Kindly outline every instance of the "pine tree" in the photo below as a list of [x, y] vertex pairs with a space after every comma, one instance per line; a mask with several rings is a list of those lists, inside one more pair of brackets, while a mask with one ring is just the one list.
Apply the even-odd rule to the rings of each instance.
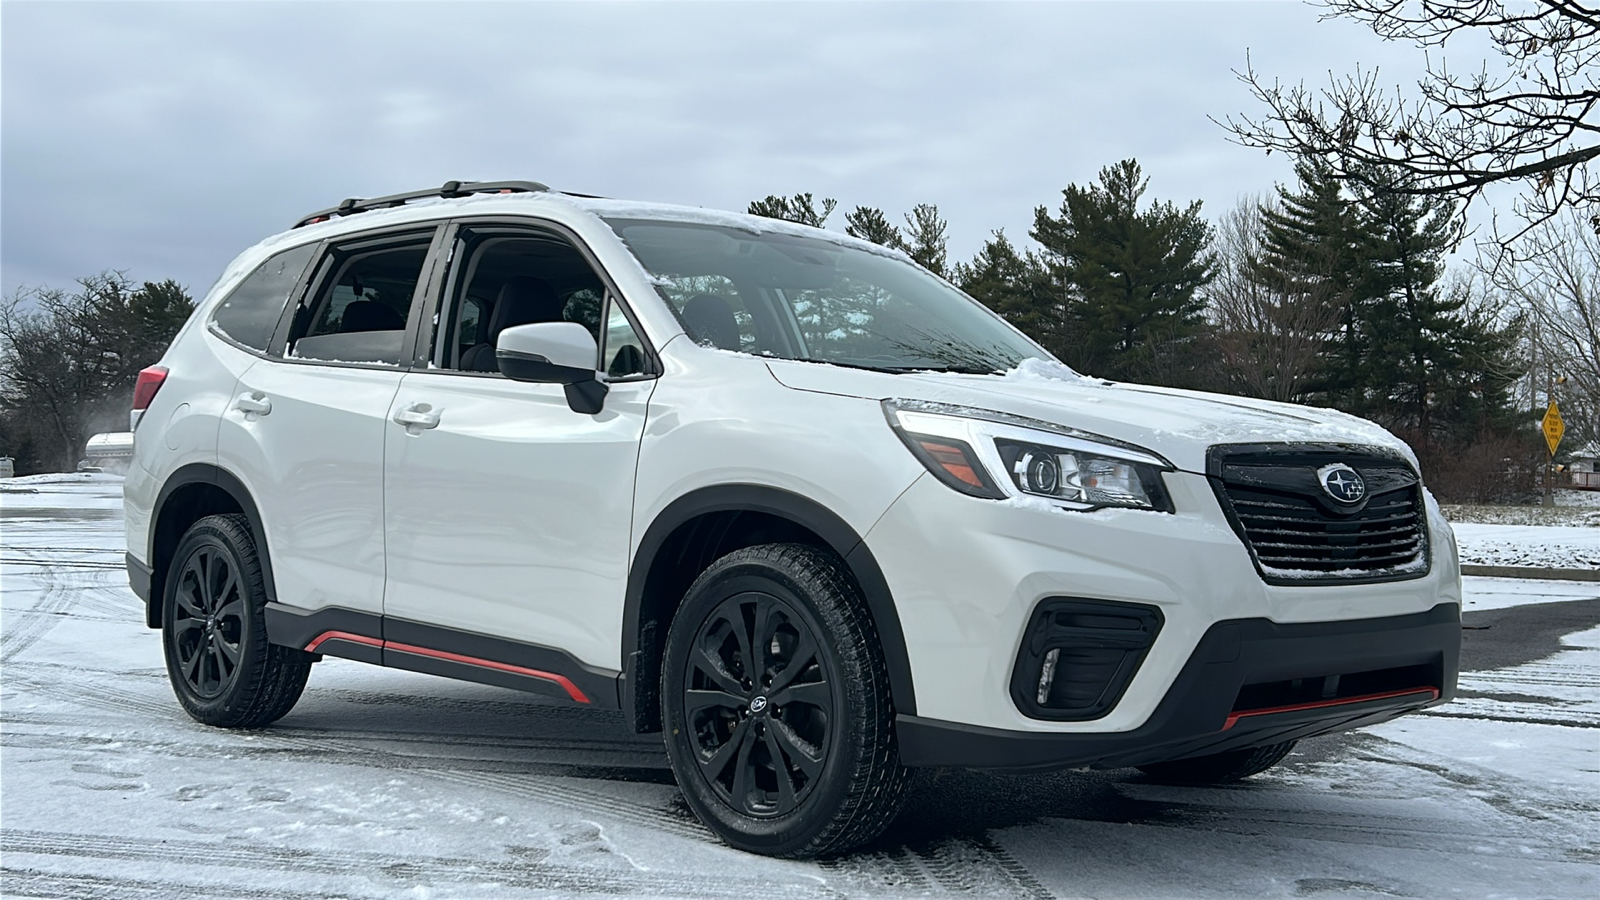
[[907, 253], [918, 263], [930, 271], [942, 277], [946, 275], [947, 251], [947, 222], [939, 216], [937, 205], [931, 204], [917, 204], [911, 213], [906, 214]]
[[752, 201], [746, 209], [749, 214], [784, 220], [819, 228], [824, 227], [826, 221], [837, 206], [837, 201], [833, 199], [822, 199], [822, 209], [818, 209], [812, 193], [797, 193], [789, 198], [776, 195], [770, 195], [762, 200]]
[[880, 208], [859, 206], [846, 215], [846, 233], [854, 237], [896, 249], [905, 249], [905, 241], [899, 229], [889, 221]]
[[[1371, 243], [1357, 219], [1356, 208], [1326, 164], [1307, 158], [1296, 163], [1297, 190], [1279, 185], [1277, 208], [1262, 206], [1262, 255], [1247, 265], [1248, 275], [1258, 284], [1280, 292], [1285, 306], [1309, 305], [1300, 318], [1312, 321], [1325, 319], [1336, 323], [1326, 337], [1323, 361], [1307, 387], [1306, 399], [1317, 399], [1349, 410], [1360, 408], [1363, 378], [1360, 371], [1367, 350], [1360, 327], [1362, 299], [1358, 285], [1364, 280], [1364, 245]], [[1315, 315], [1319, 309], [1328, 315]]]
[[1486, 435], [1511, 428], [1509, 389], [1516, 371], [1515, 349], [1520, 323], [1498, 321], [1470, 284], [1444, 285], [1445, 257], [1452, 248], [1452, 209], [1448, 202], [1385, 189], [1384, 182], [1349, 192], [1319, 160], [1302, 160], [1295, 168], [1300, 183], [1294, 190], [1279, 187], [1282, 210], [1262, 209], [1261, 255], [1249, 265], [1252, 279], [1281, 289], [1290, 300], [1326, 305], [1331, 323], [1318, 369], [1304, 398], [1373, 419], [1408, 439], [1427, 460]]
[[1366, 188], [1358, 199], [1365, 240], [1357, 327], [1363, 352], [1357, 373], [1364, 413], [1408, 437], [1424, 457], [1438, 444], [1454, 442], [1476, 426], [1504, 423], [1515, 330], [1489, 322], [1472, 308], [1471, 286], [1448, 287], [1440, 283], [1445, 270], [1444, 257], [1453, 247], [1453, 206], [1449, 201]]
[[1036, 252], [1019, 253], [1002, 230], [996, 230], [970, 263], [957, 263], [952, 272], [952, 280], [966, 293], [978, 300], [1053, 353], [1060, 357], [1069, 343], [1065, 311], [1060, 293], [1053, 288], [1046, 265]]
[[1031, 236], [1045, 248], [1046, 260], [1076, 337], [1062, 359], [1080, 370], [1120, 379], [1148, 377], [1159, 372], [1172, 381], [1166, 357], [1203, 328], [1202, 303], [1195, 292], [1211, 278], [1210, 228], [1201, 217], [1198, 200], [1181, 211], [1170, 202], [1154, 202], [1141, 212], [1139, 202], [1149, 184], [1136, 161], [1129, 159], [1101, 170], [1098, 184], [1067, 186], [1058, 215], [1052, 216], [1045, 207], [1037, 207]]

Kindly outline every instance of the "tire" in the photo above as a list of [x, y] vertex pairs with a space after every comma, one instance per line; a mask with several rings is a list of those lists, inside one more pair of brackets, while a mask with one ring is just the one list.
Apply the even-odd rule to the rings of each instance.
[[165, 583], [162, 609], [164, 658], [174, 693], [188, 715], [203, 724], [227, 728], [249, 728], [267, 725], [288, 713], [304, 690], [314, 656], [297, 649], [269, 644], [266, 637], [264, 583], [261, 564], [246, 519], [240, 515], [214, 515], [200, 519], [183, 535], [172, 560]]
[[1137, 767], [1154, 780], [1177, 784], [1218, 784], [1238, 781], [1265, 771], [1283, 760], [1296, 745], [1297, 740], [1283, 743], [1167, 762], [1144, 765]]
[[[735, 848], [775, 857], [808, 858], [844, 852], [878, 836], [898, 814], [908, 792], [908, 773], [899, 760], [887, 669], [866, 603], [841, 561], [830, 553], [801, 544], [768, 544], [736, 551], [716, 561], [694, 581], [669, 629], [662, 675], [662, 709], [668, 753], [684, 798], [702, 822]], [[753, 650], [759, 651], [760, 664], [746, 667]]]

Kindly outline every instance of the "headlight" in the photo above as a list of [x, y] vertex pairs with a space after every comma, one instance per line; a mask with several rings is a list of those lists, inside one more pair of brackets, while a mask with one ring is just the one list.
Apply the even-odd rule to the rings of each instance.
[[929, 471], [950, 487], [967, 494], [990, 499], [1030, 496], [1049, 500], [1064, 508], [1084, 510], [1111, 507], [1174, 511], [1160, 475], [1175, 468], [1158, 454], [1122, 441], [1029, 418], [992, 411], [922, 401], [886, 400], [882, 404], [891, 426]]

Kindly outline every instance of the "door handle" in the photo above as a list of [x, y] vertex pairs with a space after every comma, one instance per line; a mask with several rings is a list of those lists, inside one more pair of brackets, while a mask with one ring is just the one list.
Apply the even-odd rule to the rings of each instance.
[[405, 427], [408, 434], [413, 435], [419, 435], [424, 430], [433, 428], [439, 425], [442, 410], [436, 409], [427, 403], [415, 403], [394, 413], [393, 418], [394, 422]]
[[242, 393], [235, 401], [234, 408], [244, 413], [247, 421], [253, 421], [253, 417], [269, 415], [273, 407], [270, 400], [263, 392], [255, 391]]

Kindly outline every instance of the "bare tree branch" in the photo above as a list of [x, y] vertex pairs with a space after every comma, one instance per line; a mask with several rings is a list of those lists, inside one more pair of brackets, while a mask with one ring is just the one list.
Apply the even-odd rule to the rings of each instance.
[[[1264, 114], [1227, 116], [1221, 123], [1243, 146], [1327, 159], [1340, 178], [1398, 193], [1451, 196], [1462, 201], [1461, 214], [1490, 185], [1507, 181], [1524, 185], [1513, 210], [1527, 225], [1499, 241], [1507, 245], [1565, 208], [1587, 209], [1600, 199], [1600, 182], [1590, 165], [1600, 154], [1600, 10], [1571, 0], [1327, 0], [1325, 17], [1362, 21], [1383, 39], [1411, 42], [1428, 54], [1425, 74], [1413, 95], [1380, 85], [1376, 69], [1340, 76], [1330, 73], [1327, 86], [1317, 89], [1269, 80], [1248, 64], [1238, 75], [1267, 110]], [[1487, 40], [1494, 58], [1461, 75], [1437, 51], [1452, 45]]]

